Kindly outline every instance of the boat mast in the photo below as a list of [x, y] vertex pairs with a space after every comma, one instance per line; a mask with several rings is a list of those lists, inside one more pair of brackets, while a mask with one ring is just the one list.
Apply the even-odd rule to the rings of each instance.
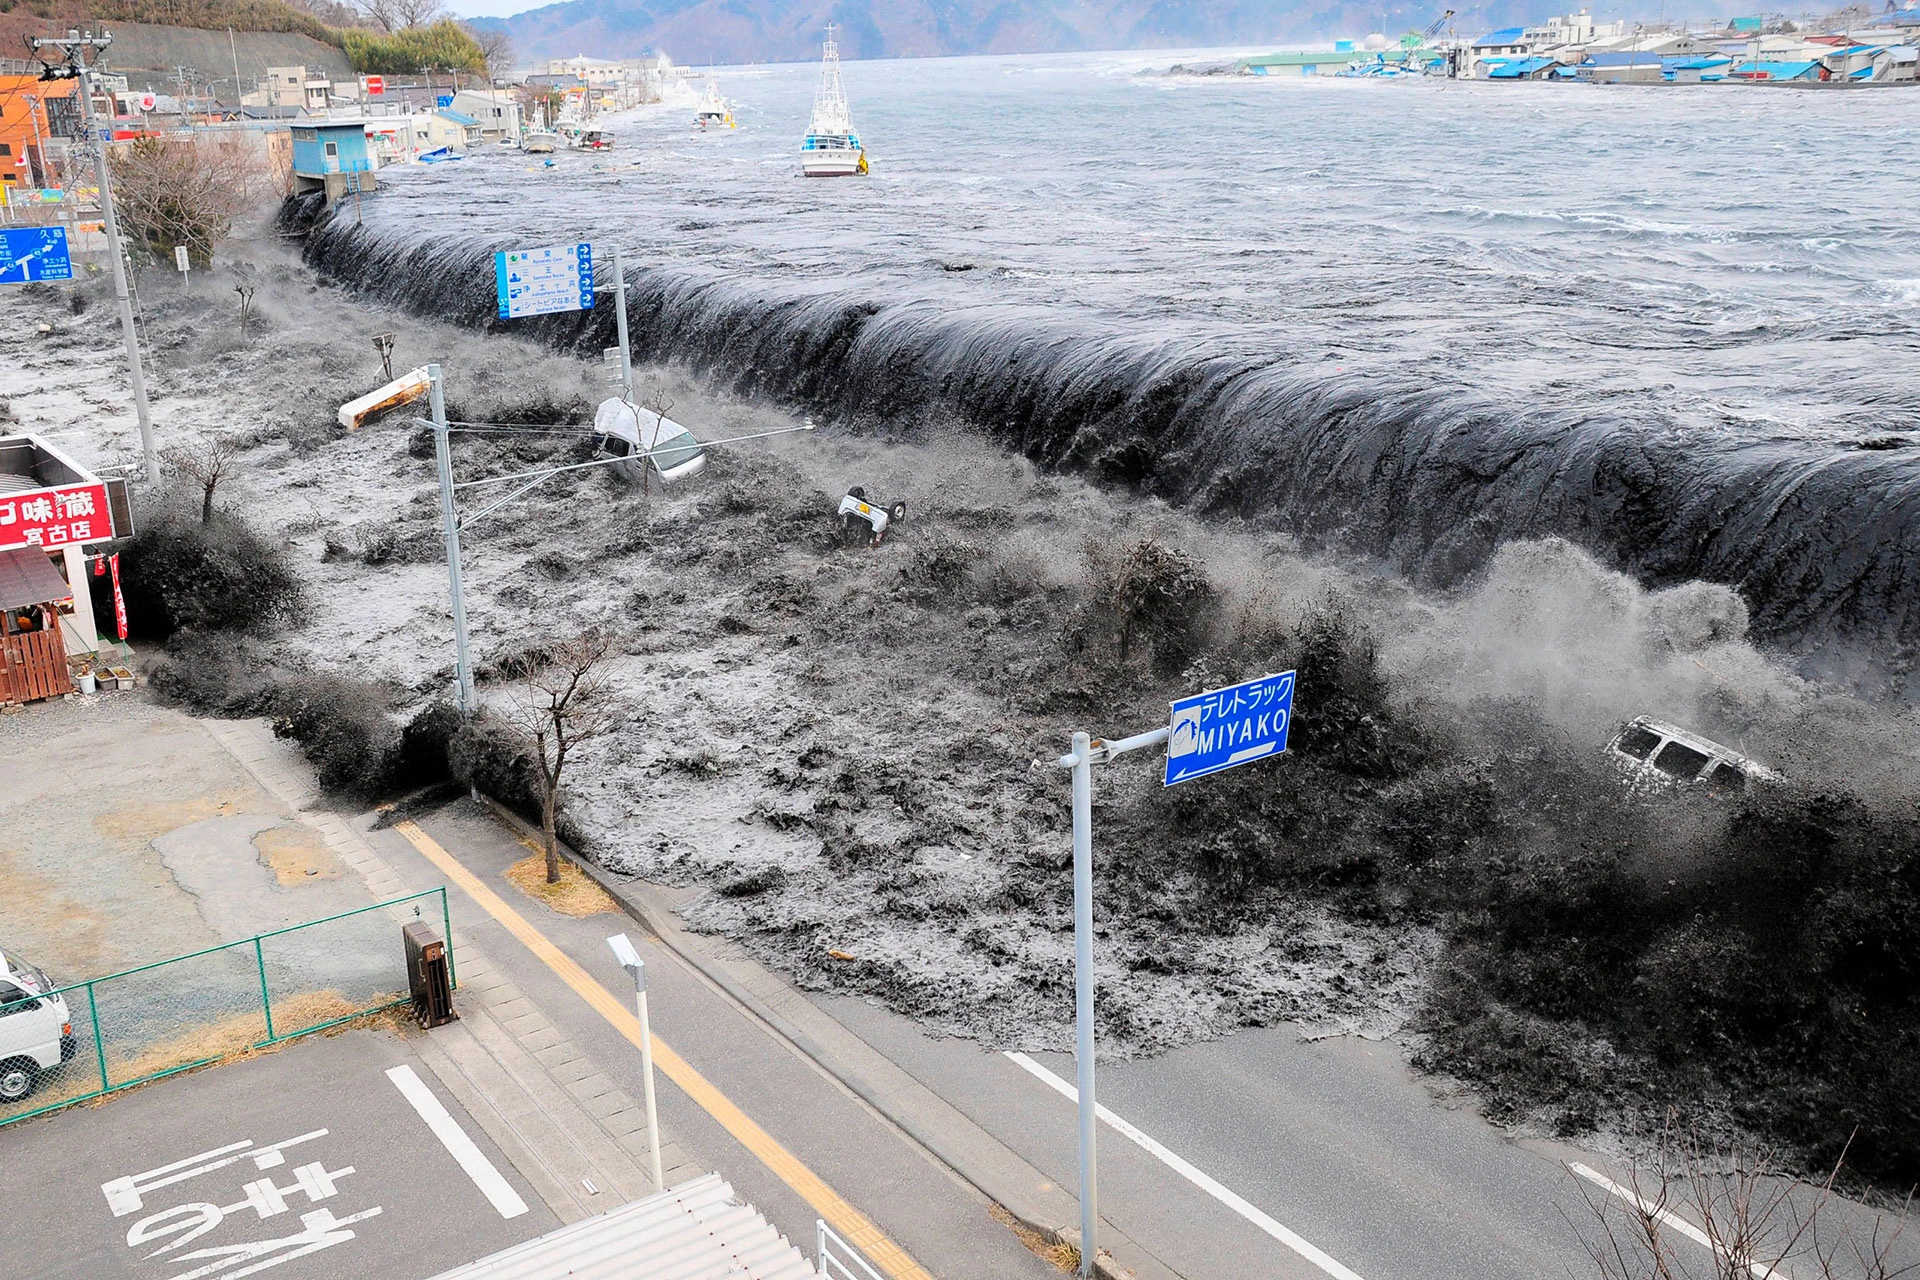
[[823, 60], [821, 81], [817, 90], [814, 111], [813, 132], [817, 134], [846, 135], [852, 131], [849, 107], [841, 84], [837, 43], [834, 38], [835, 26], [829, 23], [823, 49]]

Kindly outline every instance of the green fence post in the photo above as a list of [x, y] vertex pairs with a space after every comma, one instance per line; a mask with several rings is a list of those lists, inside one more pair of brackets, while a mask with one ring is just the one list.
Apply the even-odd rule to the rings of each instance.
[[442, 901], [443, 925], [443, 936], [448, 966], [450, 987], [457, 989], [457, 972], [455, 967], [454, 950], [451, 939], [450, 916], [446, 886], [442, 885], [438, 890]]
[[89, 981], [86, 985], [89, 1002], [89, 1012], [96, 1049], [96, 1056], [102, 1084], [102, 1092], [107, 1092], [110, 1086], [104, 1052], [104, 1045], [100, 1030], [95, 993], [95, 984]]
[[258, 935], [253, 940], [260, 981], [260, 985], [267, 1036], [266, 1043], [271, 1043], [276, 1039], [273, 1022], [267, 977], [265, 973], [261, 939]]

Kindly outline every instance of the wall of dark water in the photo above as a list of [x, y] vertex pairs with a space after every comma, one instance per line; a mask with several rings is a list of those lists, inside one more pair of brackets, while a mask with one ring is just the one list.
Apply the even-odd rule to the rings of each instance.
[[[948, 310], [920, 301], [887, 302], [849, 287], [774, 292], [718, 270], [681, 265], [628, 270], [629, 321], [636, 357], [686, 366], [720, 390], [764, 399], [860, 429], [905, 429], [955, 419], [1047, 466], [1083, 473], [1207, 513], [1272, 524], [1310, 543], [1378, 556], [1415, 580], [1444, 588], [1468, 579], [1503, 541], [1550, 534], [1565, 536], [1653, 588], [1698, 578], [1735, 587], [1751, 607], [1754, 637], [1815, 675], [1843, 681], [1869, 697], [1907, 700], [1920, 620], [1915, 598], [1920, 549], [1920, 436], [1825, 442], [1688, 429], [1648, 413], [1576, 411], [1542, 401], [1506, 403], [1453, 381], [1439, 360], [1430, 379], [1306, 375], [1282, 362], [1222, 354], [1198, 340], [1149, 340], [1111, 333], [1030, 305]], [[482, 236], [383, 231], [320, 215], [307, 238], [306, 261], [334, 279], [389, 301], [486, 329], [496, 324], [491, 255], [499, 247]], [[607, 309], [514, 322], [514, 330], [581, 353], [613, 344], [611, 316]]]

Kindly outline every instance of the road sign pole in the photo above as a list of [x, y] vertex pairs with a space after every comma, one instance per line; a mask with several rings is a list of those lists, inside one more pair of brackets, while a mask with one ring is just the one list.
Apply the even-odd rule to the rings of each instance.
[[1083, 731], [1073, 736], [1072, 805], [1074, 867], [1074, 901], [1079, 1190], [1081, 1217], [1080, 1245], [1082, 1277], [1095, 1275], [1097, 1218], [1095, 1054], [1093, 1017], [1094, 997], [1092, 930], [1091, 739]]
[[100, 207], [112, 270], [117, 302], [129, 363], [131, 387], [148, 480], [157, 487], [161, 480], [137, 331], [131, 301], [128, 279], [111, 192], [109, 166], [105, 142], [99, 135], [92, 104], [92, 79], [84, 47], [78, 53], [78, 89], [82, 102], [83, 124], [94, 155]]
[[442, 371], [439, 363], [431, 363], [427, 368], [443, 517], [443, 527], [450, 582], [450, 590], [456, 649], [456, 705], [463, 719], [471, 716], [473, 699], [466, 616], [464, 607], [460, 543], [450, 455], [449, 425], [444, 404]]
[[633, 393], [633, 383], [626, 297], [623, 255], [621, 248], [616, 244], [613, 258], [614, 288], [616, 308], [616, 332], [620, 352], [622, 399], [631, 404]]

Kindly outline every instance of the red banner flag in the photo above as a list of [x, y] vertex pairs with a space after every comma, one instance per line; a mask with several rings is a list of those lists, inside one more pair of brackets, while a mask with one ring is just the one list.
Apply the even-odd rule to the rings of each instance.
[[115, 552], [110, 557], [116, 622], [118, 638], [123, 641], [128, 637], [128, 625], [126, 611], [120, 582], [119, 553]]

